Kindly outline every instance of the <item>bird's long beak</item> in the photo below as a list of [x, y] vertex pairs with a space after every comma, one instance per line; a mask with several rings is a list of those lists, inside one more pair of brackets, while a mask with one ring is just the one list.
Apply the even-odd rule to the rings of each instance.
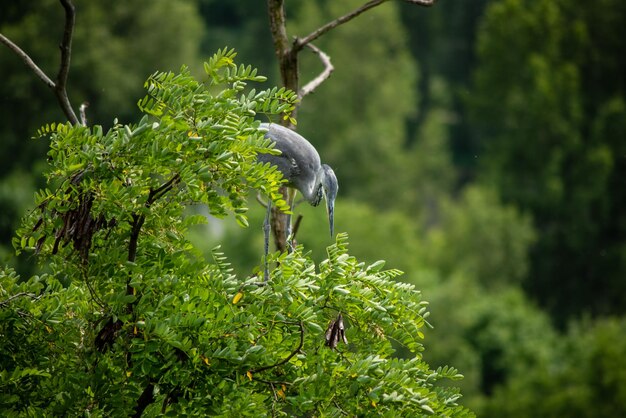
[[326, 202], [328, 218], [329, 219], [330, 233], [331, 237], [335, 236], [334, 235], [334, 201], [327, 199]]

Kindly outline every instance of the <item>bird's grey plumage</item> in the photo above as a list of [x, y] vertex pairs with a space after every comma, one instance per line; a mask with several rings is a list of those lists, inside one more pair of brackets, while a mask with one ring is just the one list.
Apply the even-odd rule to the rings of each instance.
[[305, 199], [316, 206], [319, 202], [319, 198], [317, 189], [319, 185], [316, 178], [321, 167], [321, 163], [319, 155], [315, 148], [303, 137], [296, 132], [292, 130], [277, 124], [267, 124], [265, 123], [260, 126], [268, 130], [266, 136], [275, 142], [275, 148], [281, 151], [281, 155], [260, 154], [258, 157], [259, 161], [268, 162], [276, 166], [287, 181], [287, 185], [296, 189], [301, 192]]
[[[259, 154], [257, 158], [261, 162], [267, 162], [276, 166], [286, 180], [288, 186], [299, 191], [311, 205], [318, 206], [323, 196], [326, 200], [331, 237], [334, 232], [334, 203], [338, 189], [338, 183], [334, 172], [327, 164], [322, 164], [317, 150], [303, 137], [294, 131], [280, 125], [263, 123], [260, 128], [267, 129], [266, 137], [273, 141], [275, 149], [281, 151], [281, 155]], [[267, 259], [269, 232], [269, 221], [270, 205], [268, 202], [268, 209], [264, 226], [265, 234], [265, 255]], [[264, 272], [266, 282], [268, 277], [267, 263]], [[290, 221], [288, 221], [288, 229], [290, 232]]]
[[278, 124], [272, 124], [262, 123], [261, 128], [267, 129], [266, 137], [274, 141], [275, 148], [281, 151], [281, 155], [260, 154], [257, 159], [262, 162], [268, 162], [276, 166], [287, 181], [288, 186], [298, 190], [311, 205], [317, 206], [324, 196], [326, 200], [331, 236], [334, 232], [334, 203], [338, 189], [338, 183], [334, 172], [327, 164], [321, 164], [320, 156], [312, 144], [296, 132]]

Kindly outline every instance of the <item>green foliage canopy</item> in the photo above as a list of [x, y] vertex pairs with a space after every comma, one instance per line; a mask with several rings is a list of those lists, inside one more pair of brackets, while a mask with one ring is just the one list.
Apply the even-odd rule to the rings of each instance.
[[[275, 167], [256, 162], [258, 152], [274, 152], [254, 116], [289, 114], [296, 96], [285, 89], [246, 90], [247, 83], [264, 80], [251, 68], [234, 64], [234, 51], [220, 50], [205, 66], [207, 82], [197, 82], [184, 67], [180, 73], [155, 73], [146, 81], [147, 96], [138, 103], [145, 115], [138, 124], [115, 125], [109, 130], [62, 124], [48, 124], [40, 132], [51, 137], [48, 187], [37, 194], [36, 207], [28, 214], [14, 244], [19, 250], [36, 252], [49, 260], [51, 272], [22, 281], [10, 269], [0, 272], [0, 388], [0, 408], [4, 415], [102, 415], [238, 416], [323, 414], [337, 417], [344, 414], [403, 416], [441, 415], [460, 417], [473, 415], [458, 404], [459, 390], [435, 386], [440, 379], [461, 377], [453, 367], [431, 370], [421, 357], [427, 306], [413, 286], [392, 280], [401, 272], [383, 269], [382, 261], [368, 266], [348, 254], [346, 236], [340, 233], [326, 260], [316, 265], [300, 246], [290, 254], [273, 254], [270, 261], [279, 261], [267, 284], [254, 275], [238, 277], [218, 250], [207, 264], [184, 235], [188, 227], [205, 219], [184, 212], [186, 206], [203, 203], [217, 217], [232, 213], [245, 226], [247, 192], [257, 189], [286, 210], [278, 189], [283, 180]], [[337, 324], [341, 312], [347, 327], [345, 345], [327, 348], [327, 324]], [[407, 360], [395, 357], [392, 341], [412, 354]]]

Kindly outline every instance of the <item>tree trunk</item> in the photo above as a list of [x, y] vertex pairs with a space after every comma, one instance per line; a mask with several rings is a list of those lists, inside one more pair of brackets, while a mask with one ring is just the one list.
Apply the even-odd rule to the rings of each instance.
[[[287, 35], [284, 8], [284, 0], [268, 0], [268, 9], [270, 24], [275, 50], [279, 64], [281, 79], [283, 86], [297, 93], [299, 87], [298, 72], [298, 55], [297, 51], [293, 50]], [[271, 228], [276, 249], [281, 252], [286, 251], [287, 247], [287, 229], [288, 216], [274, 206], [271, 213]], [[284, 199], [287, 200], [288, 193], [287, 189], [284, 185], [281, 189]], [[287, 127], [293, 128], [289, 119], [280, 122]], [[296, 105], [290, 117], [296, 118], [297, 110], [298, 105]]]

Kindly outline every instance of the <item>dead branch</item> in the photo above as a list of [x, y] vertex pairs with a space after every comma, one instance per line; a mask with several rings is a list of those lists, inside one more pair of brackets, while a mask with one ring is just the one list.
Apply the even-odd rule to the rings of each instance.
[[[390, 0], [372, 0], [353, 10], [344, 15], [333, 20], [315, 30], [305, 37], [298, 39], [294, 42], [293, 49], [299, 51], [305, 46], [331, 30], [353, 19], [363, 13]], [[429, 6], [435, 3], [437, 0], [404, 0], [405, 2], [417, 5], [425, 6]]]
[[5, 300], [4, 301], [0, 301], [0, 308], [4, 308], [10, 304], [10, 302], [18, 298], [23, 297], [28, 297], [35, 301], [42, 297], [37, 295], [33, 293], [25, 292], [21, 292], [11, 296]]
[[315, 78], [308, 83], [301, 89], [299, 90], [298, 95], [299, 99], [301, 99], [307, 95], [313, 92], [320, 85], [329, 78], [334, 69], [329, 56], [309, 42], [306, 46], [310, 48], [320, 59], [324, 65], [323, 71]]
[[60, 46], [61, 54], [61, 62], [57, 76], [56, 81], [55, 93], [62, 109], [72, 124], [77, 125], [80, 123], [70, 104], [66, 89], [67, 80], [69, 72], [71, 55], [71, 46], [73, 33], [75, 22], [75, 10], [74, 6], [70, 0], [60, 0], [65, 12], [65, 26], [62, 41]]
[[346, 14], [329, 22], [315, 30], [308, 35], [302, 38], [296, 39], [293, 46], [293, 50], [300, 50], [305, 46], [331, 30], [353, 19], [363, 13], [389, 0], [371, 0], [364, 4], [358, 8], [353, 10]]
[[80, 106], [79, 110], [81, 123], [83, 126], [87, 126], [88, 120], [87, 122], [86, 109], [88, 108], [89, 104], [88, 102], [83, 102]]
[[402, 0], [408, 3], [423, 6], [430, 6], [434, 4], [437, 0]]
[[[312, 92], [328, 78], [333, 68], [327, 55], [310, 44], [333, 29], [351, 20], [365, 12], [391, 0], [370, 0], [359, 7], [329, 22], [302, 38], [296, 37], [291, 43], [288, 37], [286, 28], [285, 5], [285, 0], [266, 0], [268, 12], [270, 29], [279, 66], [282, 84], [286, 88], [298, 93], [300, 99]], [[309, 46], [320, 58], [324, 64], [325, 68], [319, 76], [300, 89], [298, 73], [298, 54], [305, 46]], [[271, 226], [277, 250], [282, 252], [287, 249], [285, 234], [287, 218], [276, 208], [272, 208]], [[290, 128], [295, 129], [291, 121], [296, 119], [300, 101], [293, 110], [290, 118], [282, 119], [280, 123]], [[416, 5], [427, 6], [434, 4], [437, 0], [403, 0]], [[286, 197], [286, 190], [284, 186], [280, 189]]]
[[1, 34], [0, 35], [0, 42], [4, 44], [12, 51], [21, 58], [26, 65], [34, 72], [36, 76], [42, 80], [49, 88], [53, 89], [55, 88], [55, 84], [37, 65], [30, 57], [30, 56], [8, 38]]
[[24, 62], [54, 93], [61, 108], [70, 122], [75, 125], [81, 124], [80, 123], [72, 107], [67, 94], [66, 88], [70, 65], [72, 37], [75, 23], [75, 11], [74, 6], [71, 0], [59, 0], [65, 11], [65, 25], [62, 40], [60, 45], [61, 57], [61, 61], [55, 81], [52, 81], [36, 64], [27, 53], [5, 36], [0, 33], [0, 41], [21, 58]]

